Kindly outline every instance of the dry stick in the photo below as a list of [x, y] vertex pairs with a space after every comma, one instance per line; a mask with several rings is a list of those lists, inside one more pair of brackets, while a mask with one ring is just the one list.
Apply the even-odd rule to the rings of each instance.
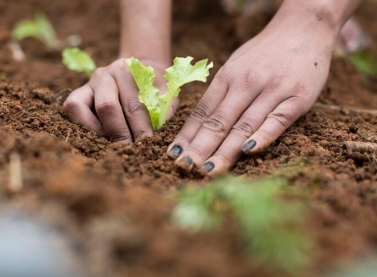
[[345, 107], [334, 105], [324, 104], [316, 102], [313, 107], [314, 108], [320, 108], [332, 110], [339, 111], [346, 111], [358, 113], [362, 113], [366, 114], [377, 115], [377, 110], [366, 109], [356, 108]]
[[23, 187], [22, 169], [21, 164], [21, 159], [19, 154], [17, 153], [12, 153], [10, 156], [10, 177], [8, 186], [8, 190], [13, 193], [16, 193], [21, 191]]
[[344, 141], [343, 146], [346, 150], [346, 154], [351, 158], [356, 161], [365, 162], [371, 162], [376, 161], [377, 148], [377, 144], [375, 143], [364, 142]]
[[362, 142], [346, 141], [345, 140], [344, 145], [349, 153], [357, 152], [360, 153], [371, 153], [376, 152], [377, 154], [377, 145], [376, 143]]

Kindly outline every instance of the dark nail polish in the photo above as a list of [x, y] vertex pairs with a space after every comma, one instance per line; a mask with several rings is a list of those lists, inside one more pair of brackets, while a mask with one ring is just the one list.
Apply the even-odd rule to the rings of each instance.
[[207, 161], [204, 165], [204, 168], [205, 172], [209, 173], [211, 171], [215, 168], [215, 164], [213, 162], [209, 161], [208, 163]]
[[186, 164], [190, 166], [193, 164], [193, 161], [191, 157], [187, 156], [186, 156], [182, 158], [182, 161]]
[[180, 155], [183, 151], [183, 148], [182, 147], [178, 145], [174, 145], [169, 151], [169, 154], [176, 156]]
[[256, 145], [257, 144], [255, 140], [251, 140], [249, 141], [243, 145], [241, 149], [243, 152], [247, 152], [254, 148]]

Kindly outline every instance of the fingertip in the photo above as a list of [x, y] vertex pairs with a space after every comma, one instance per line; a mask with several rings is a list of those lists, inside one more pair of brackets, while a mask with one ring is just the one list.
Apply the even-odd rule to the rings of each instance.
[[167, 151], [167, 155], [171, 158], [174, 159], [177, 159], [183, 151], [183, 147], [178, 144], [173, 144], [170, 146], [169, 147]]
[[194, 163], [193, 159], [189, 156], [185, 156], [181, 157], [175, 161], [175, 165], [180, 168], [186, 171], [187, 172], [191, 172], [194, 167]]
[[228, 173], [229, 169], [231, 165], [228, 163], [224, 161], [218, 156], [213, 156], [203, 164], [200, 168], [204, 176], [207, 176], [212, 178], [219, 177]]

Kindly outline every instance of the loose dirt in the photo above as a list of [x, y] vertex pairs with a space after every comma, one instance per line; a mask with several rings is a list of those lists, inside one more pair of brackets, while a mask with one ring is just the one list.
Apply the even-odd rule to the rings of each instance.
[[[7, 45], [12, 27], [23, 18], [30, 18], [41, 9], [46, 13], [62, 38], [79, 33], [83, 39], [82, 47], [90, 53], [101, 67], [117, 59], [119, 25], [118, 0], [105, 0], [49, 1], [45, 0], [13, 1], [0, 0], [0, 200], [2, 204], [20, 207], [44, 218], [57, 230], [73, 240], [89, 271], [102, 276], [217, 276], [282, 276], [282, 273], [260, 265], [251, 257], [244, 256], [233, 225], [214, 233], [190, 235], [171, 225], [170, 217], [174, 204], [173, 193], [183, 186], [201, 185], [205, 180], [197, 174], [182, 174], [165, 154], [167, 147], [182, 126], [185, 119], [205, 91], [208, 84], [196, 83], [188, 85], [183, 89], [181, 106], [176, 116], [151, 138], [143, 139], [129, 145], [116, 145], [88, 130], [70, 122], [60, 106], [64, 90], [76, 88], [87, 81], [86, 76], [70, 72], [61, 65], [60, 53], [49, 51], [40, 43], [30, 38], [20, 43], [26, 55], [26, 61], [15, 62]], [[242, 158], [230, 172], [234, 175], [259, 178], [275, 175], [283, 176], [306, 192], [310, 208], [306, 224], [314, 240], [313, 265], [301, 276], [318, 276], [338, 263], [346, 263], [377, 248], [377, 165], [376, 154], [350, 155], [343, 146], [344, 141], [355, 141], [377, 143], [377, 116], [351, 109], [377, 109], [377, 79], [363, 76], [344, 60], [334, 57], [329, 79], [318, 101], [322, 104], [346, 107], [338, 109], [316, 107], [287, 130], [273, 145], [258, 155]], [[271, 14], [261, 14], [253, 18], [225, 15], [216, 1], [201, 1], [183, 0], [174, 2], [173, 56], [193, 56], [197, 59], [209, 58], [215, 65], [211, 78], [234, 50], [250, 37], [260, 31], [270, 18]], [[377, 21], [375, 17], [377, 3], [366, 0], [356, 16], [371, 38], [370, 50], [377, 56]], [[10, 193], [10, 156], [15, 153], [20, 157], [24, 188], [18, 193]]]

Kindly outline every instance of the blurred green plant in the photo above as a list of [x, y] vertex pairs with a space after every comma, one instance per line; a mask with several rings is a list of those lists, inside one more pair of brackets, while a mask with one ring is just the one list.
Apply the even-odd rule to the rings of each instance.
[[68, 48], [65, 48], [62, 53], [62, 63], [69, 69], [80, 73], [83, 72], [88, 76], [90, 77], [97, 67], [90, 55], [76, 47], [72, 47]]
[[49, 20], [46, 15], [42, 13], [37, 13], [33, 20], [28, 19], [20, 21], [14, 28], [12, 31], [12, 38], [17, 41], [22, 40], [26, 38], [35, 38], [39, 40], [45, 44], [49, 48], [55, 48], [60, 43], [58, 39], [54, 28]]
[[241, 239], [245, 245], [246, 251], [263, 262], [273, 265], [291, 275], [297, 275], [310, 263], [309, 253], [312, 243], [308, 236], [300, 232], [300, 223], [303, 219], [305, 208], [302, 201], [284, 199], [283, 195], [290, 196], [299, 196], [298, 192], [291, 190], [287, 183], [281, 179], [270, 179], [252, 182], [228, 177], [216, 181], [204, 187], [187, 188], [178, 193], [178, 202], [173, 214], [173, 221], [182, 228], [194, 232], [214, 230], [221, 227], [226, 216], [231, 216], [239, 227]]
[[355, 66], [356, 70], [361, 73], [368, 76], [376, 76], [377, 74], [377, 62], [375, 56], [371, 53], [365, 50], [361, 50], [350, 54], [345, 59]]
[[235, 0], [237, 9], [240, 10], [242, 10], [247, 2], [249, 0]]

